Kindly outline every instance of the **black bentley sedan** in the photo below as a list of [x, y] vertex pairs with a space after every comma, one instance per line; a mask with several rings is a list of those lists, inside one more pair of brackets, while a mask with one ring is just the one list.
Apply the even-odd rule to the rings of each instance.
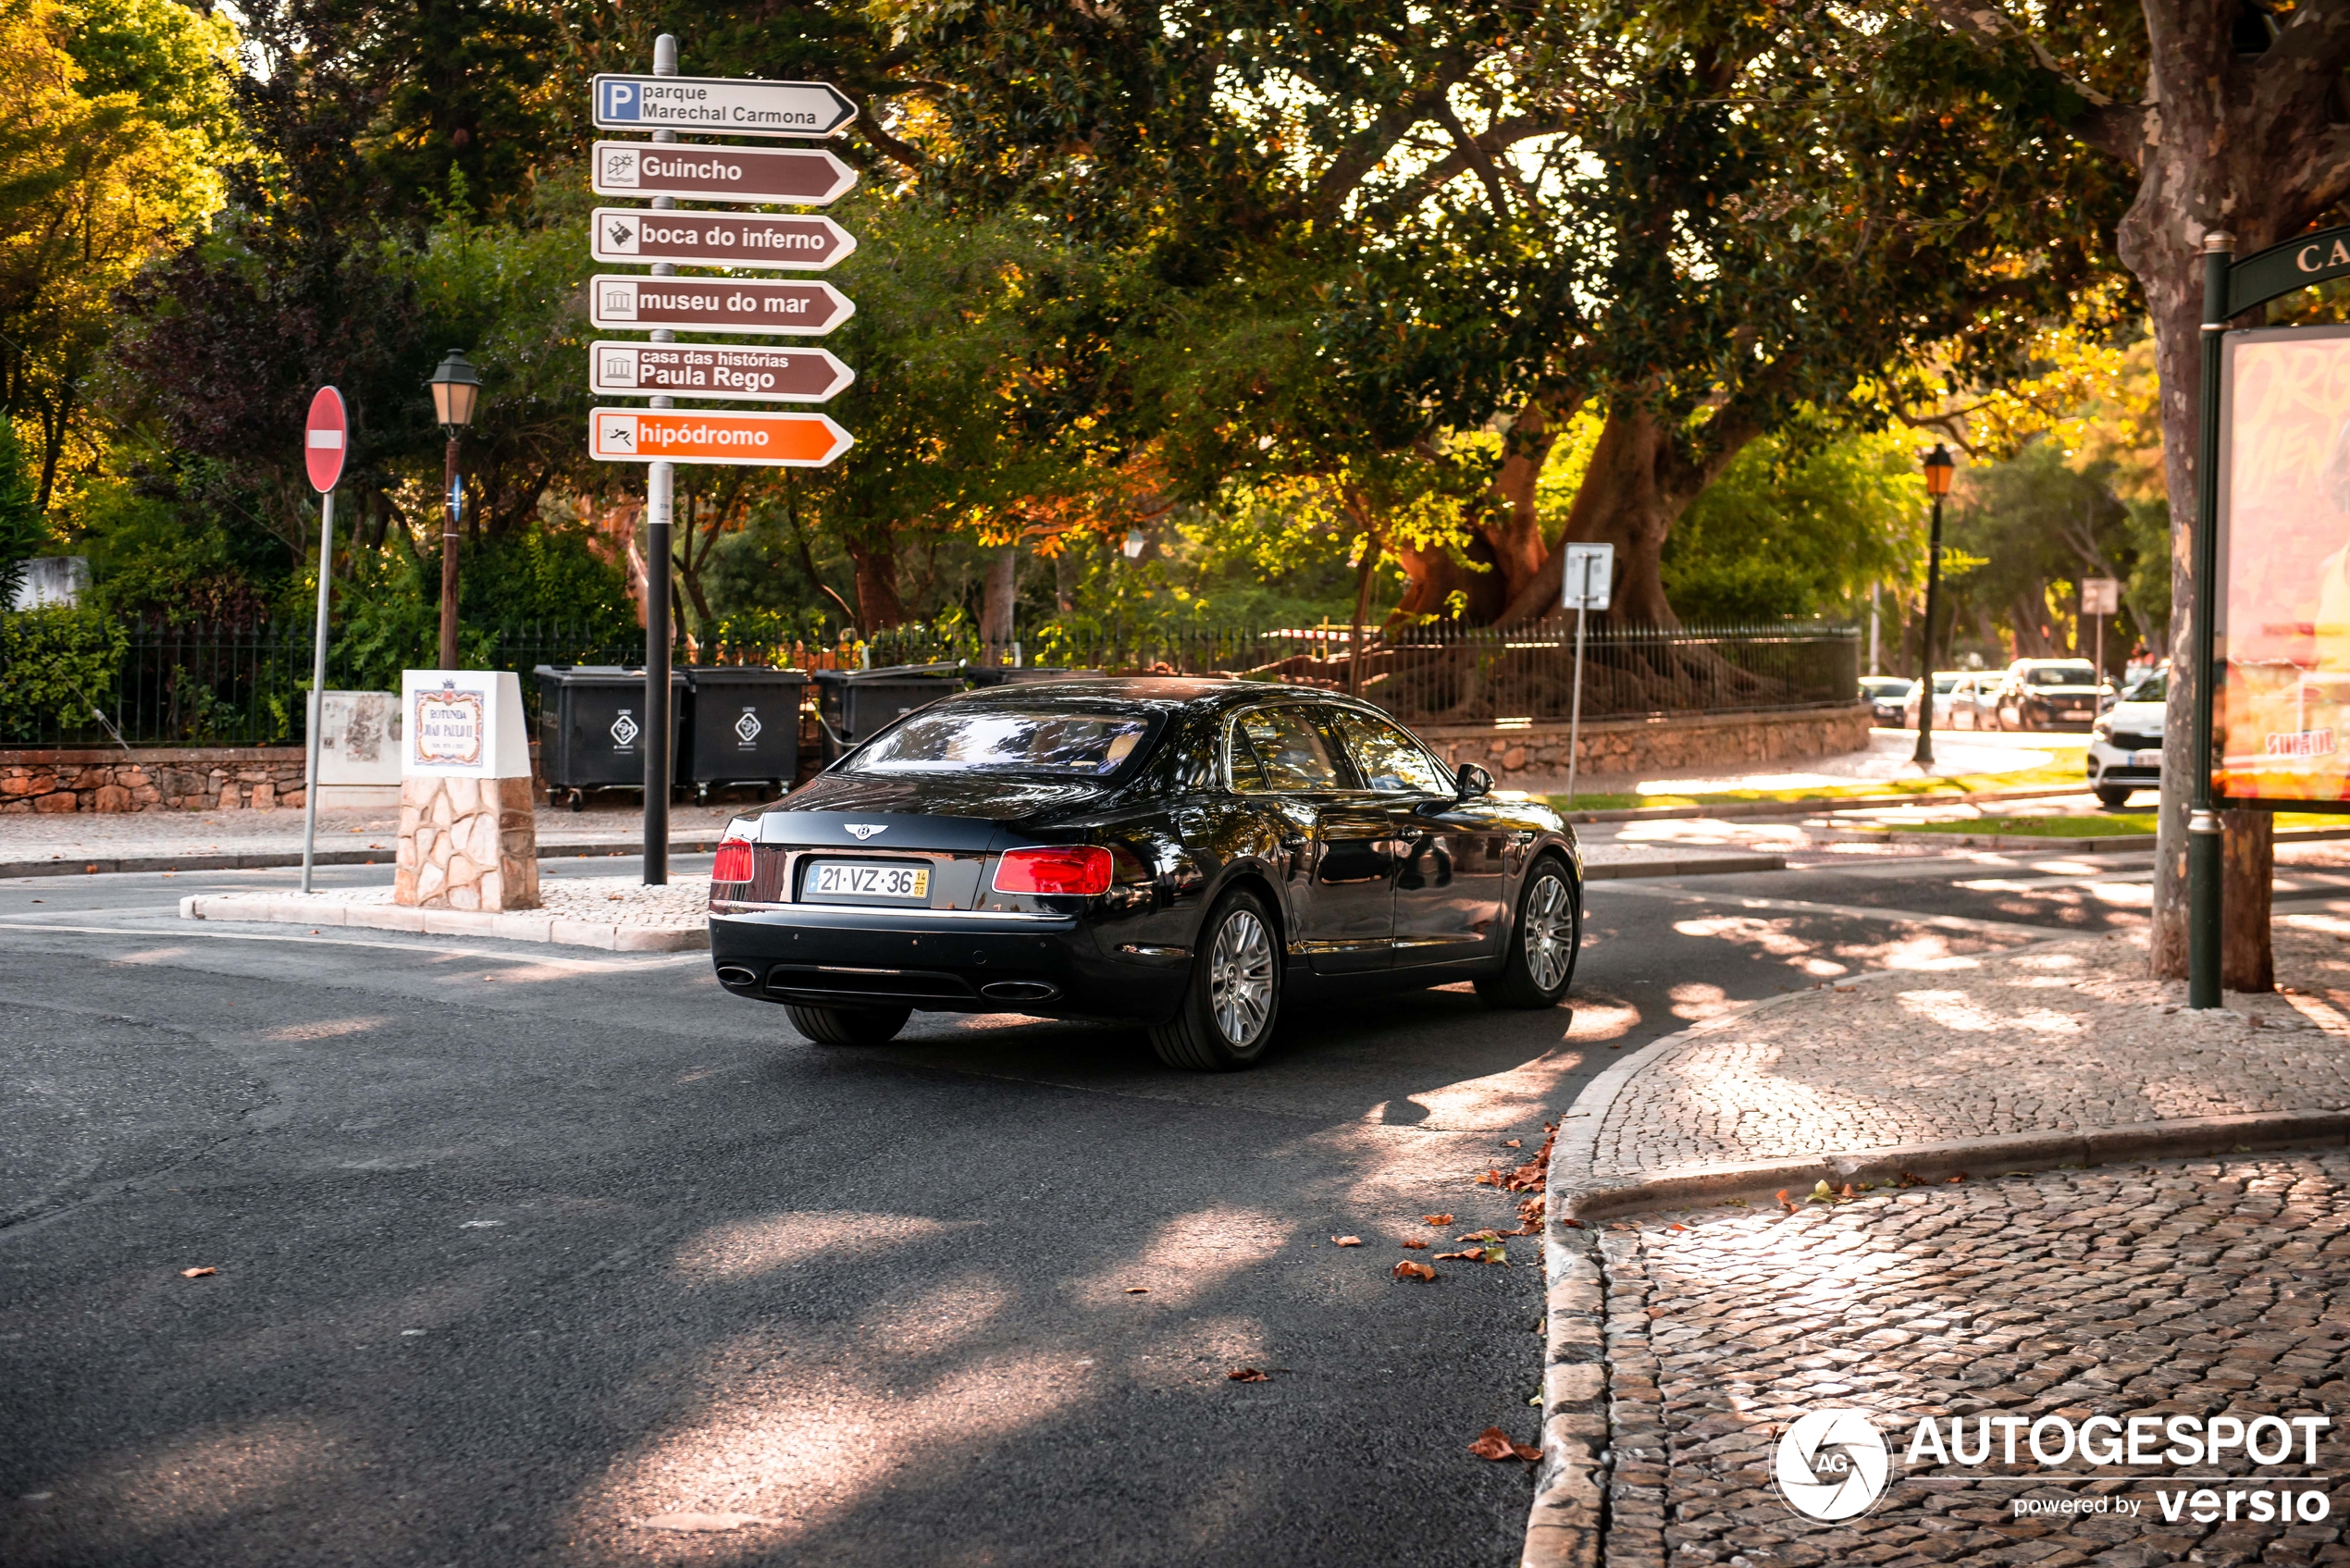
[[1306, 688], [1222, 679], [1138, 677], [1043, 683], [959, 694], [901, 717], [761, 815], [731, 824], [712, 872], [710, 934], [717, 978], [735, 994], [784, 1004], [798, 1031], [821, 1044], [874, 1043], [892, 1038], [914, 1010], [1001, 1011], [1141, 1022], [1167, 1064], [1197, 1070], [1242, 1068], [1262, 1056], [1284, 1004], [1470, 979], [1492, 1005], [1547, 1008], [1566, 994], [1580, 939], [1581, 857], [1570, 827], [1543, 804], [1495, 798], [1490, 774], [1473, 764], [1453, 772], [1370, 704]]

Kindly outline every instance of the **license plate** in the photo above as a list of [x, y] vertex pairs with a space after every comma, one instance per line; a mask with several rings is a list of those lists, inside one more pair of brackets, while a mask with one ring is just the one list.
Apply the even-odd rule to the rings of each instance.
[[2073, 710], [2065, 711], [2063, 717], [2067, 720], [2087, 720], [2090, 716], [2086, 710]]
[[834, 862], [820, 862], [810, 870], [807, 884], [807, 897], [842, 896], [928, 901], [930, 868]]
[[2139, 768], [2158, 768], [2161, 765], [2162, 753], [2158, 750], [2140, 750], [2131, 753], [2132, 766]]

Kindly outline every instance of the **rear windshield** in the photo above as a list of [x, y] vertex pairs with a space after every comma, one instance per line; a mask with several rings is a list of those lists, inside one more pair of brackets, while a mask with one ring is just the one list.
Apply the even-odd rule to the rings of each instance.
[[2159, 702], [2167, 700], [2167, 673], [2157, 670], [2141, 677], [2123, 691], [2121, 700], [2126, 702]]
[[891, 774], [996, 772], [1099, 777], [1113, 773], [1140, 747], [1153, 722], [1149, 717], [1054, 713], [946, 712], [914, 715], [849, 759], [846, 772]]
[[2054, 686], [2096, 685], [2095, 667], [2085, 661], [2078, 664], [2046, 665], [2028, 668], [2024, 673], [2025, 682], [2035, 685]]
[[1937, 694], [1945, 694], [1952, 692], [1963, 677], [1955, 673], [1937, 673], [1935, 678], [1934, 688]]

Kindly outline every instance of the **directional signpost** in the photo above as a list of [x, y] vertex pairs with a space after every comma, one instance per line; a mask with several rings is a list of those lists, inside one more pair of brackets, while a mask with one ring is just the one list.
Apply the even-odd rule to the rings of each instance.
[[598, 75], [592, 84], [594, 122], [600, 129], [651, 132], [652, 142], [595, 142], [589, 180], [596, 194], [649, 201], [649, 208], [597, 207], [590, 217], [591, 253], [598, 262], [649, 265], [651, 276], [598, 274], [589, 280], [590, 320], [600, 328], [647, 332], [650, 342], [597, 340], [590, 349], [590, 387], [600, 396], [647, 397], [652, 407], [591, 410], [589, 454], [599, 461], [649, 463], [644, 526], [647, 709], [644, 882], [665, 883], [667, 864], [670, 509], [675, 463], [822, 468], [851, 448], [848, 432], [822, 414], [744, 412], [673, 406], [677, 394], [731, 401], [824, 402], [854, 382], [851, 369], [819, 350], [675, 342], [676, 331], [742, 336], [823, 336], [851, 317], [856, 306], [829, 283], [732, 278], [677, 278], [676, 266], [767, 271], [823, 271], [855, 251], [855, 239], [826, 216], [676, 209], [676, 202], [825, 205], [856, 187], [857, 171], [827, 151], [677, 142], [677, 132], [817, 139], [837, 135], [856, 119], [856, 104], [828, 83], [680, 77], [674, 36], [657, 37], [652, 75]]
[[591, 216], [591, 252], [598, 262], [662, 262], [711, 267], [815, 270], [826, 269], [854, 251], [856, 240], [831, 218], [819, 216], [744, 215], [702, 211], [686, 213], [599, 207]]
[[829, 152], [811, 149], [770, 149], [726, 146], [629, 143], [598, 141], [593, 147], [591, 187], [596, 195], [824, 205], [847, 193], [858, 183], [858, 171]]
[[835, 329], [854, 313], [854, 304], [828, 282], [656, 278], [597, 274], [590, 280], [590, 318], [600, 328], [662, 328], [732, 334], [821, 336]]
[[693, 409], [651, 410], [600, 408], [591, 411], [590, 456], [600, 461], [680, 462], [738, 466], [822, 467], [851, 448], [852, 437], [822, 414], [738, 413]]
[[1568, 806], [1572, 806], [1579, 746], [1579, 714], [1585, 646], [1587, 613], [1592, 610], [1605, 611], [1610, 607], [1614, 546], [1610, 543], [1566, 543], [1563, 566], [1563, 606], [1577, 611], [1576, 648], [1571, 710], [1569, 766], [1566, 795]]
[[308, 700], [304, 826], [301, 892], [311, 893], [320, 773], [321, 738], [328, 627], [334, 490], [339, 483], [348, 451], [348, 417], [340, 391], [329, 385], [315, 391], [305, 421], [304, 453], [306, 475], [321, 498], [321, 546], [319, 554], [313, 680]]
[[599, 129], [642, 131], [662, 130], [800, 138], [829, 137], [845, 130], [857, 116], [856, 105], [829, 83], [685, 77], [656, 74], [651, 76], [600, 75], [593, 79], [594, 123]]
[[590, 345], [591, 389], [599, 395], [630, 397], [667, 394], [773, 402], [824, 402], [854, 382], [854, 370], [823, 350], [724, 344], [644, 343], [599, 340]]

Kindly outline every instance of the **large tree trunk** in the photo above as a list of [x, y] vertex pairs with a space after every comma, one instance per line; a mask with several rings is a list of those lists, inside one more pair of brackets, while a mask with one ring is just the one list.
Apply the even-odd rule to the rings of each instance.
[[896, 590], [897, 562], [894, 548], [884, 538], [876, 541], [852, 535], [844, 541], [853, 566], [861, 631], [866, 635], [904, 623], [908, 616]]
[[1429, 617], [1451, 619], [1457, 609], [1460, 619], [1470, 625], [1491, 625], [1509, 601], [1505, 582], [1484, 537], [1471, 537], [1461, 553], [1467, 558], [1468, 565], [1442, 548], [1419, 550], [1399, 541], [1390, 547], [1408, 578], [1404, 595], [1390, 620], [1392, 624]]
[[1556, 440], [1556, 428], [1543, 401], [1534, 398], [1524, 405], [1504, 438], [1504, 456], [1493, 488], [1507, 512], [1481, 530], [1499, 570], [1503, 602], [1514, 598], [1540, 574], [1548, 552], [1538, 513], [1539, 480]]
[[1007, 661], [1014, 636], [1017, 592], [1018, 547], [1007, 546], [991, 560], [983, 585], [980, 623], [981, 640], [988, 660], [996, 664]]

